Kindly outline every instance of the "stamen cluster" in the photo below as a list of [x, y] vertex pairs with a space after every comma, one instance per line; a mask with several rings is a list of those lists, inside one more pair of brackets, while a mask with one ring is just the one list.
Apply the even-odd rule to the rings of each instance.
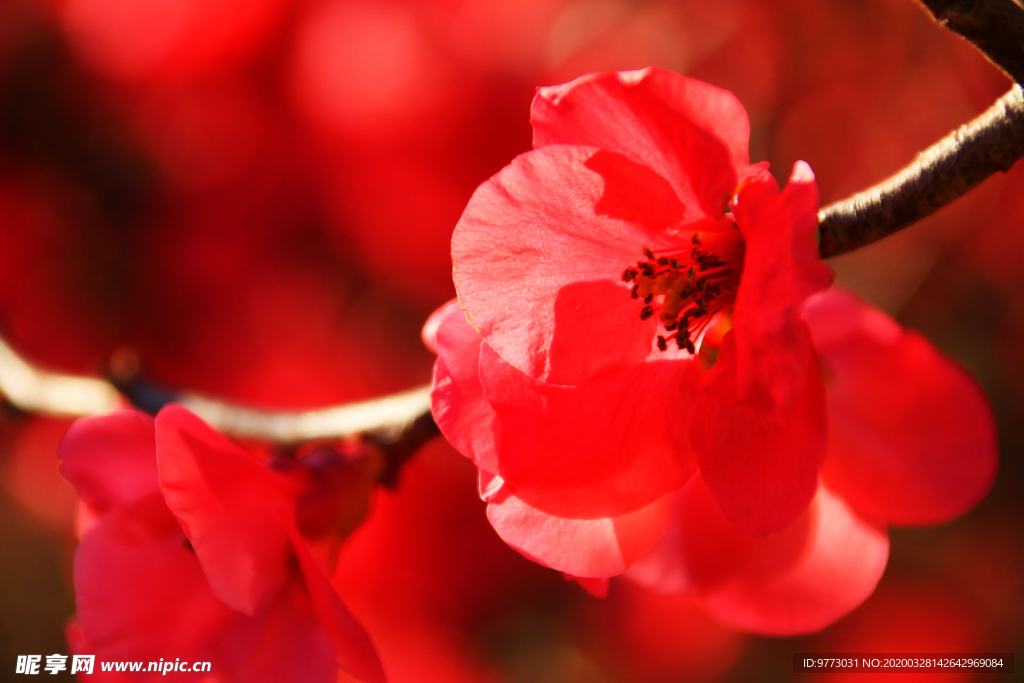
[[713, 315], [731, 302], [734, 287], [730, 279], [733, 271], [726, 262], [714, 253], [702, 248], [700, 237], [695, 233], [692, 237], [690, 251], [658, 256], [649, 248], [643, 247], [644, 259], [625, 269], [620, 276], [623, 282], [634, 282], [629, 295], [635, 299], [643, 299], [645, 305], [640, 312], [640, 320], [646, 320], [657, 314], [667, 334], [657, 336], [658, 347], [663, 351], [667, 350], [669, 341], [675, 340], [677, 347], [695, 354], [695, 343]]

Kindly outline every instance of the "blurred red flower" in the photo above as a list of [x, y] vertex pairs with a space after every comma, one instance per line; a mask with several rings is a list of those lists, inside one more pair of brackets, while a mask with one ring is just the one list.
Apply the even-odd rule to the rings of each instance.
[[817, 190], [811, 169], [799, 161], [783, 191], [763, 166], [748, 164], [746, 114], [731, 93], [666, 71], [650, 70], [589, 75], [566, 85], [541, 89], [533, 104], [534, 148], [477, 189], [454, 233], [452, 251], [458, 300], [439, 310], [425, 328], [425, 340], [437, 352], [432, 411], [446, 437], [477, 464], [490, 522], [509, 544], [544, 564], [581, 578], [619, 575], [652, 547], [673, 517], [676, 528], [655, 554], [687, 575], [676, 587], [696, 591], [715, 616], [742, 629], [788, 634], [822, 628], [869, 596], [884, 568], [889, 545], [881, 522], [932, 523], [959, 515], [981, 499], [995, 476], [996, 448], [990, 409], [973, 381], [920, 338], [842, 292], [823, 293], [833, 277], [816, 252]]
[[[379, 661], [367, 636], [344, 607], [326, 576], [331, 553], [325, 549], [323, 520], [337, 517], [339, 509], [323, 502], [344, 500], [345, 486], [329, 475], [330, 459], [316, 455], [270, 468], [180, 407], [163, 409], [156, 419], [130, 410], [74, 423], [59, 446], [62, 473], [73, 483], [82, 501], [85, 525], [74, 563], [78, 623], [70, 629], [75, 647], [107, 660], [147, 660], [179, 656], [184, 661], [210, 661], [217, 680], [240, 681], [299, 678], [316, 681], [335, 681], [339, 667], [366, 681], [384, 681]], [[143, 672], [138, 681], [157, 675]]]

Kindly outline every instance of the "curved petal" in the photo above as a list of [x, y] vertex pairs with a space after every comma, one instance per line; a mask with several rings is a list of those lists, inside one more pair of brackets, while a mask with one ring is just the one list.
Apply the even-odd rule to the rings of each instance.
[[689, 575], [688, 567], [681, 557], [681, 550], [683, 546], [683, 531], [681, 523], [683, 503], [681, 492], [676, 492], [671, 499], [670, 521], [664, 533], [648, 552], [629, 568], [623, 575], [629, 581], [661, 594], [686, 594], [693, 593], [695, 589]]
[[662, 535], [667, 527], [671, 508], [670, 497], [666, 496], [635, 512], [618, 517], [594, 519], [575, 519], [553, 516], [531, 507], [502, 486], [499, 478], [481, 472], [481, 488], [488, 491], [487, 518], [503, 540], [531, 560], [581, 579], [589, 592], [593, 587], [586, 579], [605, 578], [620, 574], [645, 553]]
[[584, 382], [583, 372], [640, 362], [652, 352], [656, 320], [639, 321], [640, 305], [629, 297], [629, 288], [620, 279], [624, 269], [642, 257], [644, 246], [656, 250], [678, 247], [679, 235], [664, 219], [678, 211], [678, 201], [665, 181], [646, 168], [618, 154], [582, 147], [556, 145], [525, 153], [477, 189], [455, 229], [452, 241], [453, 275], [461, 304], [471, 326], [511, 365], [532, 377], [563, 385]]
[[431, 395], [431, 407], [434, 418], [443, 435], [459, 452], [473, 460], [481, 468], [493, 472], [498, 471], [494, 442], [494, 413], [486, 399], [479, 375], [479, 361], [483, 339], [467, 324], [461, 309], [457, 305], [438, 310], [445, 310], [444, 316], [438, 323], [434, 339], [438, 355], [434, 368]]
[[[214, 596], [180, 526], [157, 494], [103, 515], [83, 538], [74, 556], [74, 579], [78, 617], [84, 636], [98, 656], [106, 660], [155, 660], [170, 655], [193, 661], [212, 661], [219, 671], [239, 664], [255, 648], [263, 622], [235, 612]], [[155, 680], [159, 673], [144, 673], [134, 676], [138, 680]], [[193, 679], [191, 674], [181, 674], [182, 680]]]
[[782, 192], [770, 174], [763, 173], [747, 181], [734, 202], [735, 219], [747, 246], [733, 316], [737, 363], [738, 394], [747, 401], [761, 400], [762, 394], [784, 408], [796, 398], [805, 383], [807, 359], [812, 352], [800, 315], [803, 302], [811, 295], [828, 287], [835, 276], [822, 260], [817, 249], [817, 229], [818, 191], [812, 171], [804, 162], [797, 162], [787, 186]]
[[225, 677], [232, 683], [264, 683], [268, 681], [302, 681], [306, 683], [336, 683], [338, 676], [338, 665], [330, 638], [323, 627], [313, 614], [304, 591], [296, 586], [284, 592], [270, 604], [262, 637], [254, 654], [238, 668]]
[[294, 523], [294, 492], [290, 481], [264, 466], [254, 457], [209, 427], [197, 417], [182, 407], [173, 405], [161, 410], [156, 419], [157, 447], [160, 482], [167, 505], [181, 524], [192, 544], [214, 593], [227, 604], [238, 611], [253, 614], [266, 599], [284, 586], [288, 579], [292, 560], [290, 530]]
[[755, 170], [748, 162], [749, 119], [738, 99], [726, 90], [661, 69], [648, 68], [643, 70], [589, 74], [566, 84], [538, 89], [531, 108], [535, 148], [553, 144], [588, 145], [623, 154], [652, 169], [670, 182], [686, 209], [685, 222], [690, 223], [708, 216], [722, 217], [725, 204], [737, 186]]
[[436, 338], [438, 330], [442, 322], [452, 315], [453, 311], [461, 309], [460, 305], [457, 299], [453, 298], [434, 311], [428, 318], [423, 327], [421, 333], [421, 337], [424, 344], [431, 352], [437, 353]]
[[694, 415], [691, 436], [703, 478], [726, 515], [735, 523], [749, 533], [761, 535], [773, 533], [789, 525], [807, 508], [817, 487], [818, 475], [827, 445], [827, 431], [824, 389], [817, 361], [812, 355], [806, 358], [804, 386], [786, 407], [774, 404], [768, 396], [756, 397], [751, 401], [737, 393], [737, 355], [733, 332], [725, 340], [716, 364], [705, 376]]
[[314, 613], [330, 639], [338, 665], [347, 672], [368, 683], [385, 683], [385, 678], [381, 664], [372, 644], [365, 632], [344, 606], [333, 587], [299, 535], [297, 530], [292, 531], [292, 542], [312, 605]]
[[102, 513], [114, 507], [132, 502], [160, 492], [156, 461], [155, 431], [153, 418], [138, 411], [124, 410], [101, 416], [80, 418], [72, 424], [58, 446], [61, 474], [73, 484], [80, 498], [96, 513]]
[[[90, 654], [95, 654], [97, 650], [87, 639], [79, 622], [74, 618], [65, 626], [65, 637], [71, 655]], [[83, 683], [89, 682], [100, 683], [125, 683], [132, 680], [120, 672], [105, 672], [99, 667], [94, 667], [94, 671], [90, 674], [83, 671], [78, 673], [77, 680]]]
[[581, 588], [594, 597], [601, 599], [607, 598], [610, 585], [610, 578], [593, 578], [573, 576], [567, 573], [563, 573], [563, 579], [577, 583]]
[[697, 593], [706, 609], [719, 620], [736, 629], [772, 635], [790, 635], [820, 630], [852, 610], [872, 593], [886, 566], [889, 545], [885, 529], [859, 518], [843, 501], [821, 486], [810, 508], [789, 527], [770, 537], [752, 537], [728, 520], [698, 473], [681, 490], [674, 522], [675, 547], [660, 545], [655, 550], [662, 562], [684, 566], [689, 588]]
[[998, 448], [993, 414], [977, 383], [964, 370], [938, 352], [924, 337], [901, 329], [895, 321], [846, 292], [832, 289], [809, 300], [804, 311], [825, 369], [830, 432], [829, 449], [821, 474], [829, 486], [863, 514], [895, 524], [938, 524], [957, 517], [976, 505], [992, 487], [998, 464]]
[[829, 284], [833, 275], [818, 255], [815, 238], [818, 195], [812, 172], [800, 161], [783, 192], [767, 172], [747, 180], [734, 203], [735, 216], [746, 243], [745, 261], [733, 314], [733, 329], [726, 339], [715, 367], [706, 375], [692, 434], [704, 479], [729, 518], [751, 533], [772, 533], [790, 524], [812, 499], [817, 483], [817, 474], [826, 449], [826, 422], [823, 385], [806, 324], [800, 317], [803, 300]]
[[481, 350], [480, 378], [496, 417], [498, 471], [508, 489], [530, 506], [561, 517], [590, 518], [617, 517], [643, 508], [682, 485], [696, 468], [696, 461], [687, 436], [699, 378], [696, 361], [687, 358], [642, 363], [622, 371], [602, 373], [579, 387], [547, 384], [533, 380], [503, 361], [486, 343]]

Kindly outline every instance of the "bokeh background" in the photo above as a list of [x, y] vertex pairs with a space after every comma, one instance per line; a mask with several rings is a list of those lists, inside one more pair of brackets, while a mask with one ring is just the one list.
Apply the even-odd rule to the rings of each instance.
[[[896, 171], [922, 148], [987, 107], [1010, 84], [968, 45], [935, 24], [910, 0], [1, 0], [0, 19], [0, 333], [22, 353], [49, 368], [103, 375], [113, 354], [131, 350], [149, 380], [269, 407], [319, 406], [392, 392], [428, 381], [432, 358], [419, 342], [419, 329], [428, 312], [451, 296], [450, 233], [474, 187], [530, 146], [528, 108], [535, 86], [565, 81], [590, 71], [658, 65], [735, 91], [752, 116], [752, 160], [767, 159], [782, 180], [797, 158], [811, 162], [827, 203]], [[892, 530], [892, 557], [880, 587], [864, 606], [822, 633], [793, 639], [758, 638], [719, 627], [685, 597], [658, 597], [616, 580], [604, 602], [505, 547], [486, 523], [471, 464], [439, 441], [424, 450], [404, 469], [398, 489], [380, 493], [371, 517], [349, 542], [336, 578], [343, 597], [374, 639], [394, 683], [663, 683], [681, 681], [839, 681], [842, 676], [793, 676], [793, 651], [1024, 652], [1024, 168], [1015, 168], [906, 232], [834, 262], [840, 280], [969, 367], [990, 395], [1000, 423], [1001, 471], [993, 493], [969, 515], [939, 528]], [[16, 654], [68, 653], [61, 633], [71, 611], [74, 493], [58, 474], [54, 448], [68, 423], [25, 415], [0, 405], [0, 680], [13, 680]], [[1004, 680], [1009, 677], [956, 672], [907, 676], [916, 681]]]

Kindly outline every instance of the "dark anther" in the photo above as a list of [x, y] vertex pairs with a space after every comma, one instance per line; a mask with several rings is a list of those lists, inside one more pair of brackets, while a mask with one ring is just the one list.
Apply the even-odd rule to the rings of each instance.
[[640, 316], [641, 320], [646, 320], [654, 315], [654, 309], [650, 306], [645, 306], [641, 311]]
[[672, 260], [667, 257], [660, 257], [657, 259], [657, 263], [662, 266], [669, 265], [671, 261]]
[[691, 240], [692, 244], [696, 245], [700, 245], [701, 243], [698, 234], [694, 233], [692, 236]]
[[648, 294], [644, 299], [645, 304], [650, 304], [653, 300], [654, 296], [653, 294]]
[[685, 342], [685, 347], [687, 351], [691, 354], [695, 354], [695, 349], [694, 345], [690, 339], [686, 337]]
[[665, 337], [659, 335], [657, 338], [657, 342], [658, 348], [662, 351], [667, 351], [667, 342]]
[[654, 260], [654, 254], [649, 248], [645, 247], [644, 246], [643, 251], [644, 255], [650, 260]]
[[635, 299], [639, 297], [638, 291], [639, 287], [639, 285], [634, 285], [631, 290], [630, 293], [631, 298]]

